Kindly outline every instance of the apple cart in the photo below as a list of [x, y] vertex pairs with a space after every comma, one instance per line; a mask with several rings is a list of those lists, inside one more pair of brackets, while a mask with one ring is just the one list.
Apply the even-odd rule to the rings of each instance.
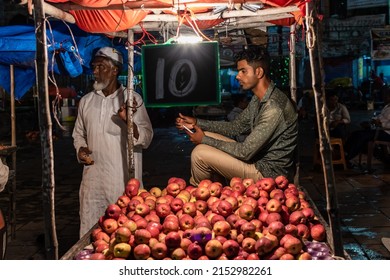
[[119, 197], [117, 203], [109, 205], [97, 224], [60, 259], [66, 260], [105, 259], [125, 259], [136, 260], [159, 259], [242, 259], [247, 260], [266, 259], [325, 260], [348, 259], [346, 252], [343, 257], [335, 256], [327, 241], [330, 237], [329, 227], [305, 191], [291, 183], [283, 176], [275, 178], [265, 178], [255, 182], [239, 178], [233, 178], [228, 186], [208, 180], [202, 181], [197, 188], [187, 185], [183, 179], [172, 177], [165, 188], [159, 191], [139, 191], [135, 194], [127, 190], [136, 184], [129, 183], [123, 196]]

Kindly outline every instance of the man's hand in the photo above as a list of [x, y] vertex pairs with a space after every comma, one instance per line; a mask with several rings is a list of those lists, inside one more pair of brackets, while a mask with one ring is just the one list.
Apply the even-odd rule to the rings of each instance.
[[193, 129], [196, 124], [196, 118], [187, 116], [182, 115], [184, 114], [179, 113], [179, 117], [176, 118], [176, 123], [175, 121], [176, 128], [180, 129], [178, 130], [182, 130], [184, 129], [183, 125], [190, 129]]
[[190, 141], [196, 145], [201, 143], [203, 138], [205, 135], [205, 134], [201, 128], [196, 125], [193, 125], [193, 133], [191, 133], [186, 130], [184, 131], [186, 132], [188, 136]]
[[[118, 113], [118, 114], [121, 119], [126, 122], [127, 120], [127, 115], [126, 104], [124, 104], [119, 108]], [[132, 112], [134, 115], [137, 110], [138, 103], [137, 102], [134, 96], [133, 101]]]
[[93, 165], [94, 163], [95, 162], [91, 159], [90, 154], [92, 154], [88, 147], [81, 147], [78, 152], [78, 158], [81, 163], [85, 165]]

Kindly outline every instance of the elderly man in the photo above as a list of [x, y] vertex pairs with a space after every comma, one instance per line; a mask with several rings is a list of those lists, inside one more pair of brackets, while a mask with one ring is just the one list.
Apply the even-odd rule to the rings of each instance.
[[[121, 53], [112, 47], [104, 47], [97, 51], [92, 62], [93, 72], [95, 78], [94, 91], [87, 94], [80, 100], [78, 114], [73, 132], [74, 146], [77, 152], [78, 161], [84, 165], [83, 175], [80, 190], [80, 238], [94, 226], [109, 204], [115, 203], [118, 197], [123, 194], [125, 186], [129, 179], [129, 174], [127, 138], [127, 126], [123, 118], [123, 107], [127, 99], [127, 89], [119, 83], [118, 76], [122, 68], [123, 60]], [[135, 177], [142, 182], [142, 149], [146, 149], [152, 141], [153, 131], [151, 123], [142, 99], [138, 93], [134, 92], [133, 115]]]
[[[191, 174], [190, 183], [196, 186], [204, 179], [224, 182], [234, 177], [251, 178], [255, 181], [264, 177], [275, 177], [279, 175], [284, 175], [292, 179], [294, 171], [294, 157], [297, 144], [297, 112], [286, 94], [278, 89], [270, 78], [270, 58], [265, 49], [261, 48], [255, 50], [247, 50], [238, 54], [236, 59], [238, 72], [236, 77], [243, 89], [252, 91], [254, 95], [246, 108], [233, 122], [202, 120], [180, 114], [176, 121], [176, 127], [181, 130], [186, 127], [195, 131], [191, 132], [186, 131], [191, 141], [197, 145], [191, 153]], [[248, 135], [242, 143], [231, 140], [236, 136], [248, 131]]]

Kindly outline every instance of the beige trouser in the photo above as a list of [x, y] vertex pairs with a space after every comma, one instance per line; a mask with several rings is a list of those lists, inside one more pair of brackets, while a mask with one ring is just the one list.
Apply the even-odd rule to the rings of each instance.
[[[205, 144], [198, 144], [193, 150], [191, 156], [191, 172], [190, 185], [196, 186], [204, 179], [208, 179], [220, 182], [224, 184], [229, 182], [232, 177], [251, 178], [256, 181], [259, 179], [263, 178], [262, 174], [256, 169], [255, 165], [246, 163], [218, 149]], [[234, 140], [216, 133], [206, 132], [204, 133], [208, 136], [217, 139], [230, 142], [235, 142]]]

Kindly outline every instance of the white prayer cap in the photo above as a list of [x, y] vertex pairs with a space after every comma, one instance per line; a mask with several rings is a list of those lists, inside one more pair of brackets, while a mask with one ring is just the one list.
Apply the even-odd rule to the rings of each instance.
[[123, 64], [123, 60], [122, 53], [114, 48], [112, 47], [103, 47], [96, 52], [95, 56], [105, 57], [109, 58], [115, 62], [121, 64], [121, 65]]

